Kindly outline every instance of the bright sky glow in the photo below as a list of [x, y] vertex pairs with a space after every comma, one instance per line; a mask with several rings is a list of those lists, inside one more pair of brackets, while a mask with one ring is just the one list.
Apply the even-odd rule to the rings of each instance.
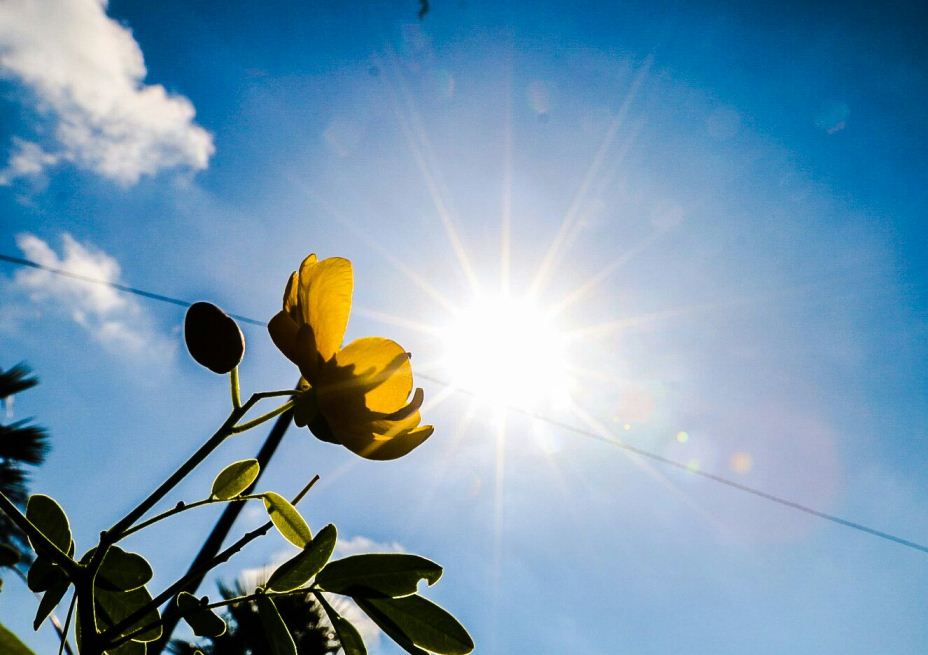
[[[279, 309], [284, 280], [307, 253], [349, 257], [355, 269], [354, 307], [347, 337], [387, 336], [409, 350], [434, 436], [406, 459], [371, 464], [291, 426], [261, 486], [286, 491], [316, 472], [322, 477], [305, 512], [314, 529], [332, 520], [343, 537], [423, 554], [446, 566], [438, 599], [471, 629], [480, 655], [629, 652], [662, 655], [686, 648], [694, 655], [928, 653], [928, 570], [924, 554], [812, 518], [562, 429], [568, 424], [921, 543], [928, 542], [928, 379], [927, 122], [925, 3], [781, 3], [517, 2], [435, 2], [421, 21], [417, 3], [123, 2], [0, 0], [0, 252], [177, 298], [212, 302], [263, 322]], [[42, 383], [17, 399], [10, 421], [32, 416], [53, 435], [48, 461], [31, 473], [31, 490], [55, 496], [69, 513], [80, 551], [129, 508], [121, 493], [142, 494], [159, 482], [225, 415], [229, 383], [196, 367], [178, 340], [183, 309], [0, 263], [0, 369], [24, 360]], [[206, 511], [178, 520], [168, 549], [161, 533], [140, 533], [131, 548], [152, 557], [158, 590], [181, 574], [216, 516]], [[246, 392], [292, 386], [296, 373], [259, 326], [242, 325], [248, 345], [241, 373]], [[36, 601], [19, 579], [4, 575], [0, 621], [41, 654], [58, 650], [49, 626], [31, 631]], [[225, 581], [292, 555], [278, 539], [257, 541], [216, 574]], [[168, 502], [202, 498], [219, 468], [218, 460], [189, 478]], [[263, 435], [241, 435], [221, 456], [253, 458]], [[370, 655], [401, 655], [383, 638]], [[260, 506], [235, 531], [265, 520]], [[504, 408], [524, 407], [552, 422]]]
[[552, 319], [536, 305], [528, 301], [504, 296], [482, 298], [459, 313], [455, 321], [444, 332], [445, 364], [455, 385], [476, 393], [484, 400], [498, 407], [511, 405], [530, 408], [543, 402], [563, 407], [569, 398], [567, 359], [564, 336]]

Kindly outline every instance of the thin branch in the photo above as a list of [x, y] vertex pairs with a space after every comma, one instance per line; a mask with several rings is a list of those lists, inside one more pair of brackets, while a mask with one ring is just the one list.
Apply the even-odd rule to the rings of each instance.
[[[62, 629], [57, 623], [57, 619], [55, 619], [55, 626], [60, 635], [61, 641], [59, 648], [58, 655], [62, 655], [62, 649], [69, 655], [74, 655], [67, 640], [67, 633], [69, 629], [73, 614], [77, 598], [76, 589], [70, 601], [67, 612], [64, 626]], [[49, 616], [53, 618], [55, 617], [54, 612]]]
[[185, 511], [210, 504], [240, 502], [250, 500], [259, 500], [264, 498], [260, 495], [243, 495], [245, 494], [226, 499], [212, 498], [208, 498], [189, 503], [180, 502], [174, 507], [137, 524], [123, 532], [119, 537], [120, 540], [153, 524]]
[[238, 367], [236, 366], [230, 373], [230, 387], [233, 409], [237, 410], [241, 408], [241, 400], [239, 378]]
[[112, 543], [121, 538], [122, 534], [127, 530], [159, 501], [228, 437], [233, 433], [233, 428], [236, 422], [243, 417], [260, 398], [260, 394], [254, 394], [239, 408], [234, 410], [223, 424], [191, 457], [154, 491], [150, 495], [105, 533], [105, 540]]
[[[48, 618], [62, 642], [68, 655], [74, 655], [66, 639], [66, 634], [71, 617], [70, 608], [63, 629], [54, 611], [50, 612]], [[16, 566], [11, 566], [12, 571], [19, 577], [22, 582], [28, 586], [28, 576]], [[42, 594], [37, 592], [32, 592], [37, 599], [41, 599]], [[72, 595], [71, 607], [76, 596]], [[60, 649], [58, 654], [61, 655]]]
[[247, 422], [233, 427], [232, 432], [237, 434], [246, 431], [263, 423], [291, 409], [295, 404], [295, 400], [291, 399], [274, 410]]
[[[151, 611], [158, 608], [182, 590], [189, 581], [202, 575], [228, 560], [253, 540], [266, 534], [274, 526], [270, 520], [266, 523], [247, 533], [234, 543], [199, 568], [189, 572], [172, 584], [151, 601], [105, 631], [102, 636], [105, 642], [118, 637], [122, 631], [131, 626], [137, 621]], [[320, 478], [316, 474], [310, 481], [291, 502], [295, 505], [307, 494]], [[114, 643], [108, 645], [110, 649], [132, 638], [121, 637]], [[153, 625], [159, 625], [160, 621]]]

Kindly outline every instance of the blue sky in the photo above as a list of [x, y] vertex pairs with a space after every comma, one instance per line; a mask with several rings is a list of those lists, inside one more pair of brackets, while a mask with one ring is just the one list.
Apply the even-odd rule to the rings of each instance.
[[[355, 267], [355, 306], [347, 338], [382, 333], [413, 351], [437, 433], [411, 456], [393, 463], [366, 463], [293, 427], [264, 479], [265, 486], [292, 494], [316, 472], [324, 479], [304, 508], [313, 527], [336, 521], [349, 551], [366, 543], [420, 553], [445, 565], [445, 577], [428, 595], [453, 611], [472, 632], [479, 653], [921, 653], [928, 649], [926, 555], [779, 507], [683, 472], [656, 468], [625, 453], [432, 381], [456, 379], [445, 358], [456, 314], [497, 294], [505, 269], [516, 304], [532, 290], [539, 312], [559, 307], [555, 336], [564, 334], [566, 397], [534, 399], [537, 412], [924, 544], [928, 410], [928, 265], [925, 224], [928, 81], [918, 5], [661, 3], [470, 3], [435, 0], [423, 22], [416, 19], [417, 3], [140, 3], [57, 0], [57, 11], [35, 13], [18, 0], [0, 8], [0, 162], [0, 250], [181, 298], [212, 300], [232, 312], [266, 320], [277, 311], [286, 277], [308, 252], [350, 257]], [[3, 266], [0, 272], [0, 367], [26, 360], [43, 383], [15, 400], [15, 417], [35, 416], [53, 435], [53, 452], [33, 479], [33, 489], [58, 497], [76, 524], [79, 550], [167, 474], [226, 417], [226, 382], [190, 362], [179, 338], [182, 310]], [[152, 558], [162, 586], [179, 573], [216, 514], [207, 511], [175, 522], [169, 538], [143, 535], [131, 545]], [[241, 373], [247, 390], [287, 387], [296, 374], [259, 327], [244, 326], [248, 349]], [[51, 649], [51, 634], [30, 634], [34, 602], [11, 578], [0, 596], [1, 620], [43, 653]], [[256, 452], [261, 431], [232, 441], [179, 489], [173, 500], [201, 498], [221, 464]], [[280, 557], [287, 544], [268, 536], [218, 573], [227, 579]], [[263, 519], [258, 511], [245, 514], [241, 531]], [[508, 214], [510, 265], [502, 256]], [[479, 362], [491, 379], [499, 361]], [[398, 652], [383, 638], [373, 652]]]

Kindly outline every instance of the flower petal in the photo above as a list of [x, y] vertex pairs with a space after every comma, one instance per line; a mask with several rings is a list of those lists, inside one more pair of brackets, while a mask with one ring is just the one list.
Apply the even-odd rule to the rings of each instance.
[[341, 344], [347, 325], [352, 301], [353, 279], [351, 262], [343, 258], [330, 258], [316, 262], [313, 254], [302, 263], [299, 275], [299, 304], [303, 321], [312, 327], [318, 352], [325, 361], [331, 359]]
[[376, 438], [362, 449], [353, 451], [365, 458], [375, 460], [391, 460], [404, 456], [423, 443], [434, 431], [434, 426], [426, 425], [409, 431], [401, 433], [391, 438]]
[[299, 318], [298, 307], [299, 295], [298, 297], [299, 281], [299, 273], [293, 272], [288, 280], [285, 290], [283, 300], [283, 311], [286, 313], [296, 322]]
[[274, 343], [283, 354], [294, 363], [299, 364], [297, 357], [298, 346], [297, 343], [298, 326], [284, 310], [276, 314], [268, 324], [268, 331]]
[[321, 405], [344, 404], [338, 400], [348, 401], [351, 410], [356, 412], [359, 408], [349, 397], [363, 396], [363, 407], [373, 412], [390, 414], [403, 408], [412, 388], [412, 371], [408, 355], [404, 349], [394, 341], [379, 337], [369, 337], [356, 340], [335, 354], [335, 369], [328, 367], [324, 377], [330, 378], [318, 385]]

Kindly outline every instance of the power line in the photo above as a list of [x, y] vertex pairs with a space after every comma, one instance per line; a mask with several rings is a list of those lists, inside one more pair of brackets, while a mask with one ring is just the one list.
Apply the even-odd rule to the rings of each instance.
[[[928, 554], [928, 546], [846, 519], [839, 517], [715, 474], [692, 467], [687, 464], [630, 444], [615, 438], [565, 422], [537, 412], [516, 406], [510, 406], [506, 408], [578, 435], [604, 443], [641, 457], [687, 472], [782, 506]], [[19, 266], [26, 266], [84, 282], [106, 286], [149, 299], [189, 308], [192, 302], [101, 279], [95, 278], [48, 266], [31, 260], [0, 254], [0, 260]], [[457, 387], [444, 380], [420, 373], [418, 377], [451, 388], [460, 393], [475, 395], [473, 391]], [[268, 323], [240, 315], [228, 314], [241, 322], [265, 328]]]
[[[106, 280], [91, 277], [65, 270], [44, 265], [31, 260], [0, 254], [0, 260], [13, 264], [42, 270], [65, 277], [93, 284], [110, 287], [114, 289], [146, 298], [183, 307], [189, 307], [193, 302], [175, 298]], [[265, 327], [267, 323], [243, 316], [229, 313], [229, 316], [244, 323]]]

